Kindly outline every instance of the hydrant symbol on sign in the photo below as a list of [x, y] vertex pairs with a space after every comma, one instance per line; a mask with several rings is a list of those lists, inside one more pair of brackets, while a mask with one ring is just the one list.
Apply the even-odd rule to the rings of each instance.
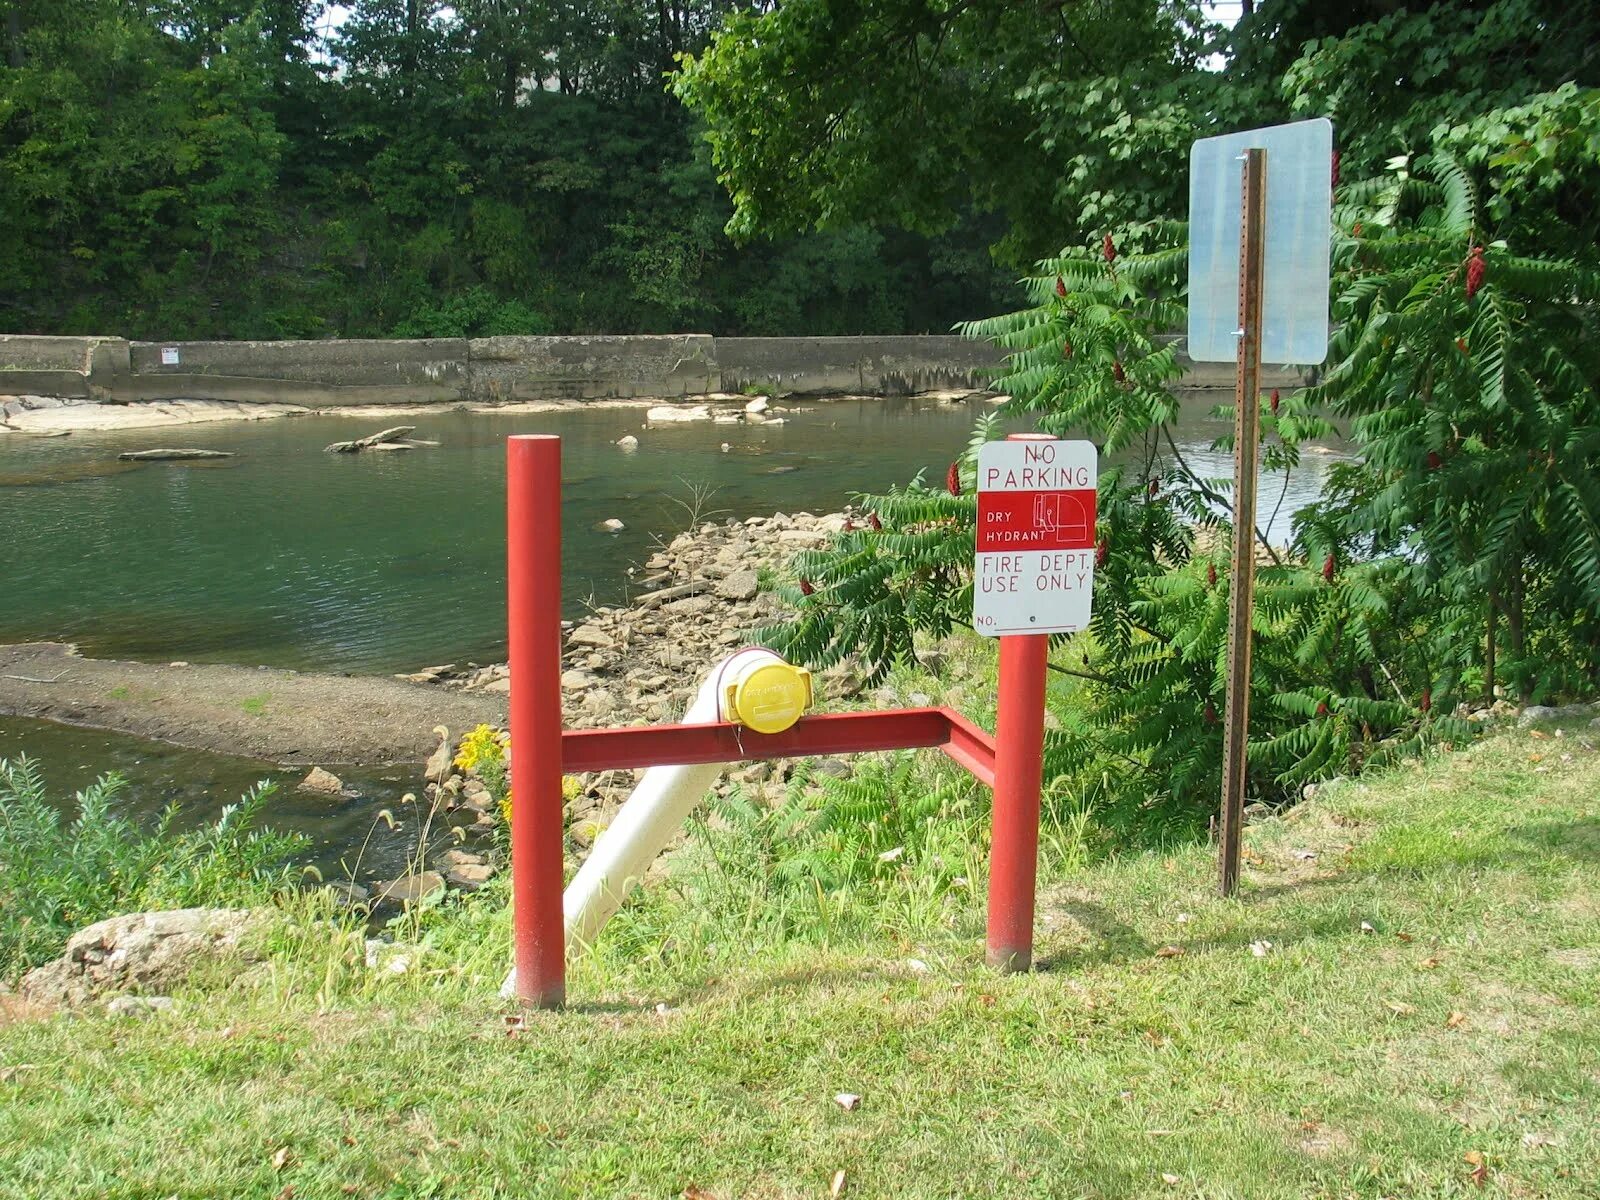
[[1033, 508], [1034, 528], [1047, 531], [1073, 543], [1087, 540], [1089, 532], [1088, 517], [1078, 499], [1070, 494], [1041, 492], [1035, 494]]

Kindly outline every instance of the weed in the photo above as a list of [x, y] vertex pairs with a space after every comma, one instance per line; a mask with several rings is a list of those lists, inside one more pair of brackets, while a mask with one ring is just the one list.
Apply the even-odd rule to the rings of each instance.
[[215, 823], [182, 834], [171, 831], [176, 809], [168, 807], [152, 830], [141, 830], [113, 812], [114, 801], [124, 785], [122, 777], [110, 773], [75, 795], [76, 815], [70, 822], [49, 798], [38, 766], [25, 759], [0, 761], [0, 979], [11, 978], [56, 953], [75, 929], [121, 912], [140, 909], [261, 902], [293, 881], [287, 860], [305, 844], [301, 838], [258, 828], [259, 818], [275, 786], [263, 781], [236, 803], [225, 807]]

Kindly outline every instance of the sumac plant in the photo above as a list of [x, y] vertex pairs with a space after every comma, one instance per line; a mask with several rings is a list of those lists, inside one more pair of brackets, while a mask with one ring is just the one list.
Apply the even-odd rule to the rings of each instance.
[[[1479, 199], [1480, 183], [1459, 161], [1442, 152], [1416, 164], [1397, 159], [1387, 176], [1350, 188], [1336, 207], [1333, 367], [1301, 402], [1335, 417], [1360, 449], [1360, 460], [1334, 467], [1323, 504], [1299, 516], [1303, 545], [1392, 563], [1396, 585], [1422, 606], [1427, 620], [1415, 629], [1409, 655], [1427, 664], [1433, 698], [1492, 695], [1497, 684], [1524, 701], [1593, 688], [1600, 665], [1600, 282], [1595, 263], [1539, 254], [1538, 244], [1510, 245]], [[1497, 205], [1507, 225], [1518, 215], [1501, 190]]]
[[[1497, 677], [1529, 697], [1593, 685], [1600, 628], [1600, 424], [1596, 418], [1595, 280], [1590, 268], [1509, 245], [1481, 221], [1473, 178], [1443, 154], [1339, 190], [1336, 207], [1334, 309], [1338, 327], [1327, 368], [1314, 386], [1260, 398], [1264, 509], [1307, 440], [1338, 434], [1352, 442], [1352, 459], [1334, 468], [1325, 496], [1293, 517], [1290, 545], [1271, 546], [1258, 529], [1249, 792], [1270, 801], [1292, 798], [1302, 784], [1467, 734], [1457, 706], [1486, 699]], [[1117, 232], [1114, 244], [1143, 250], [1106, 256], [1103, 241], [1042, 262], [1026, 284], [1032, 307], [965, 327], [1007, 351], [1000, 412], [980, 423], [959, 469], [961, 495], [918, 480], [859, 501], [873, 516], [795, 563], [810, 592], [779, 585], [794, 614], [764, 634], [777, 649], [819, 665], [855, 658], [871, 681], [911, 654], [917, 634], [941, 636], [970, 621], [975, 510], [970, 483], [976, 448], [1010, 424], [1092, 439], [1102, 448], [1095, 612], [1088, 632], [1054, 639], [1051, 668], [1076, 684], [1047, 740], [1048, 793], [1111, 828], [1161, 834], [1201, 827], [1216, 803], [1221, 764], [1231, 513], [1227, 482], [1203, 479], [1186, 459], [1174, 430], [1187, 403], [1168, 331], [1183, 327], [1184, 229], [1167, 224]]]

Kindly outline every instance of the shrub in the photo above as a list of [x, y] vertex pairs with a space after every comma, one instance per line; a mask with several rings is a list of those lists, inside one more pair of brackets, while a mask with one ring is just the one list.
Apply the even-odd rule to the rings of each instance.
[[69, 821], [48, 797], [42, 773], [32, 761], [25, 759], [0, 761], [0, 979], [11, 979], [57, 953], [74, 930], [125, 911], [210, 905], [245, 905], [263, 902], [294, 882], [289, 859], [305, 845], [304, 838], [258, 828], [259, 817], [275, 786], [263, 781], [235, 804], [225, 806], [216, 822], [188, 832], [172, 833], [176, 809], [168, 807], [151, 831], [142, 830], [112, 811], [125, 780], [110, 773], [75, 795], [76, 816]]

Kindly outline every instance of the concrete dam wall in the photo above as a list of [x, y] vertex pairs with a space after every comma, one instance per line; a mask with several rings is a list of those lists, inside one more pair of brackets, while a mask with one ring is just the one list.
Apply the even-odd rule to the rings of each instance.
[[[301, 405], [309, 407], [453, 402], [671, 398], [756, 389], [781, 394], [907, 394], [934, 390], [983, 388], [1003, 361], [993, 344], [950, 335], [783, 338], [720, 338], [702, 334], [669, 335], [507, 336], [485, 338], [360, 340], [132, 342], [120, 338], [0, 335], [0, 394], [50, 396], [109, 403], [188, 399]], [[1229, 364], [1190, 364], [1190, 383], [1201, 386], [1230, 386], [1234, 372]], [[1264, 385], [1298, 383], [1297, 373], [1264, 371]]]

